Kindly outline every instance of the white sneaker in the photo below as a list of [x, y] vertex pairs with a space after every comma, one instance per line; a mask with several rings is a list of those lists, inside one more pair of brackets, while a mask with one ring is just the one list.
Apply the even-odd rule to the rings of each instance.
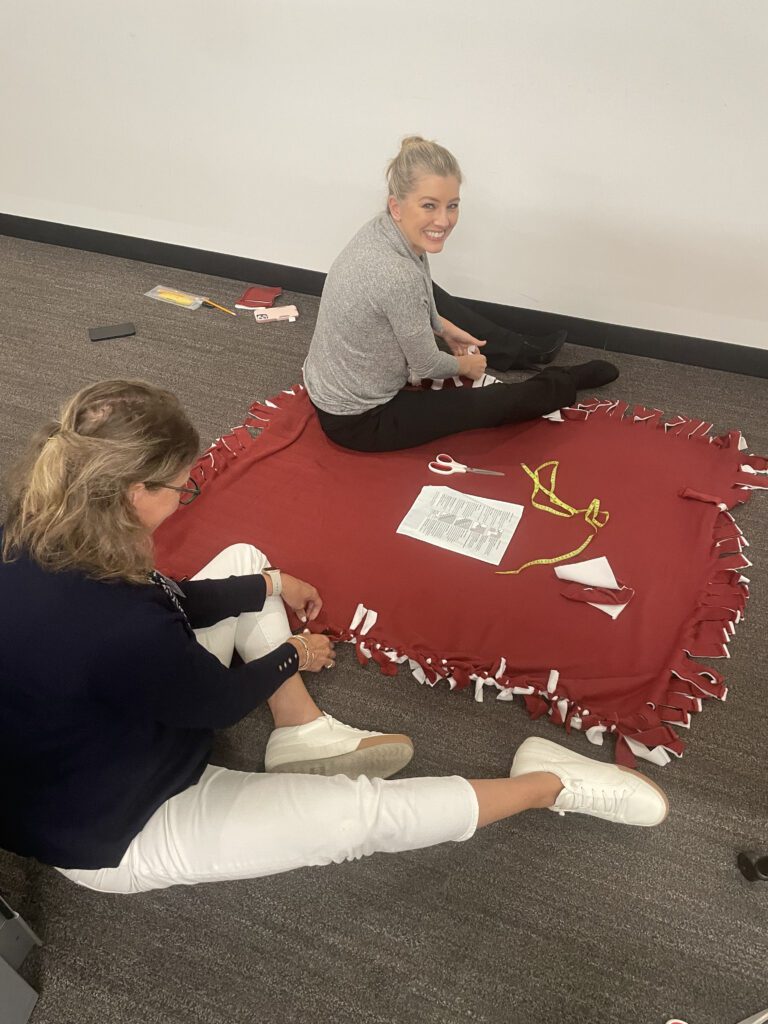
[[549, 772], [560, 778], [563, 788], [550, 810], [560, 813], [582, 813], [615, 822], [647, 827], [658, 825], [666, 818], [669, 808], [668, 800], [660, 788], [641, 773], [620, 766], [602, 763], [576, 753], [554, 742], [537, 737], [530, 737], [521, 744], [515, 755], [509, 776], [515, 777], [534, 772]]
[[321, 717], [303, 725], [277, 728], [270, 734], [265, 753], [265, 771], [270, 772], [313, 774], [328, 776], [342, 774], [354, 778], [364, 775], [370, 778], [387, 778], [406, 766], [413, 756], [413, 743], [407, 736], [363, 730], [347, 726], [324, 713]]

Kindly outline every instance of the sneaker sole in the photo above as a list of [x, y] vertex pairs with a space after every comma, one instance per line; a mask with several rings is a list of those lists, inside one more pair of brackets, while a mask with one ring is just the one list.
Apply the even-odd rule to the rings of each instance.
[[412, 744], [398, 743], [383, 743], [336, 756], [283, 763], [267, 769], [268, 773], [288, 773], [320, 775], [324, 776], [343, 775], [353, 778], [364, 776], [371, 778], [387, 778], [404, 768], [412, 759], [414, 751]]

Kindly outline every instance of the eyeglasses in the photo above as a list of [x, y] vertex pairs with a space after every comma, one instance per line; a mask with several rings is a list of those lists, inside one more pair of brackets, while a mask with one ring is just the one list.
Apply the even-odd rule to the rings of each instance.
[[176, 491], [180, 494], [179, 501], [179, 505], [188, 505], [200, 495], [201, 491], [199, 486], [191, 477], [185, 486], [170, 485], [162, 483], [152, 484], [153, 487], [160, 487]]

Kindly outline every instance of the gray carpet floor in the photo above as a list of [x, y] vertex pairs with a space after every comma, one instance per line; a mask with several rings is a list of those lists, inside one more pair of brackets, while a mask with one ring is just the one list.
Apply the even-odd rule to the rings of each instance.
[[[734, 865], [739, 848], [768, 848], [766, 733], [768, 496], [758, 495], [737, 515], [751, 545], [752, 597], [726, 667], [730, 691], [726, 704], [710, 703], [693, 723], [684, 759], [647, 771], [670, 794], [671, 815], [661, 828], [646, 831], [537, 810], [484, 830], [467, 843], [245, 882], [206, 885], [127, 897], [97, 895], [73, 885], [48, 868], [0, 851], [0, 891], [37, 931], [45, 945], [28, 957], [22, 972], [41, 993], [33, 1024], [230, 1024], [310, 1022], [442, 1024], [448, 1022], [599, 1024], [661, 1024], [675, 1014], [694, 1024], [731, 1024], [768, 1005], [768, 885], [745, 883]], [[143, 297], [156, 283], [204, 293], [230, 307], [246, 284], [36, 243], [0, 238], [0, 465], [4, 468], [36, 425], [84, 383], [111, 376], [140, 376], [176, 390], [207, 441], [241, 421], [250, 402], [298, 381], [319, 300], [288, 293], [302, 313], [297, 324], [256, 325], [248, 313], [235, 318], [208, 309], [192, 313]], [[522, 707], [419, 686], [409, 677], [390, 679], [358, 666], [349, 648], [342, 648], [337, 669], [310, 682], [321, 705], [349, 724], [411, 733], [416, 745], [412, 774], [506, 775], [515, 747], [529, 734], [543, 735], [607, 760], [612, 754], [527, 716]], [[768, 453], [765, 381], [633, 356], [618, 356], [621, 377], [605, 393], [742, 429], [755, 452]], [[217, 759], [231, 767], [260, 769], [270, 719], [259, 710], [217, 738]], [[138, 326], [135, 338], [90, 344], [85, 328], [130, 320]], [[565, 363], [593, 356], [593, 350], [573, 347], [559, 358]]]

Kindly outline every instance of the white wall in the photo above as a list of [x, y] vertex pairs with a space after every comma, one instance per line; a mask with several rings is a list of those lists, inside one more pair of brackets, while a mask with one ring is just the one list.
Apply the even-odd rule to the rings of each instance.
[[325, 271], [344, 241], [383, 203], [383, 168], [406, 132], [435, 137], [457, 153], [466, 174], [462, 219], [444, 254], [432, 260], [434, 278], [455, 293], [573, 315], [768, 348], [768, 143], [766, 139], [768, 5], [759, 0], [357, 0], [130, 0], [30, 0], [4, 5], [0, 17], [0, 85], [2, 96], [0, 211]]

